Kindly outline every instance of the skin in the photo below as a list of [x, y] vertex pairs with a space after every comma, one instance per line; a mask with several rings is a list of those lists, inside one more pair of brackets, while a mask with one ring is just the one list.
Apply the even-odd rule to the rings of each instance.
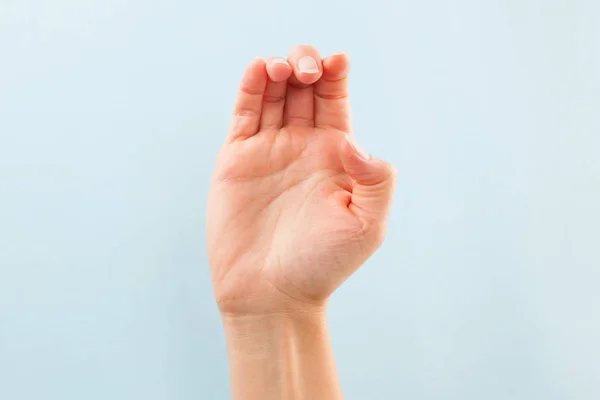
[[291, 50], [287, 58], [256, 59], [250, 62], [242, 77], [229, 131], [216, 163], [209, 194], [207, 217], [208, 252], [215, 297], [223, 319], [229, 354], [233, 399], [341, 399], [342, 395], [333, 359], [326, 322], [327, 300], [337, 287], [367, 260], [383, 242], [396, 179], [395, 169], [389, 164], [365, 153], [357, 144], [352, 132], [348, 91], [349, 57], [341, 52], [322, 59], [317, 50], [310, 46], [298, 46]]

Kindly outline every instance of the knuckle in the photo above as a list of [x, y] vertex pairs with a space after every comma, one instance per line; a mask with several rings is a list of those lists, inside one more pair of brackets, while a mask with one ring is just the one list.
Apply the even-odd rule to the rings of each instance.
[[263, 102], [268, 103], [279, 103], [284, 101], [285, 100], [285, 96], [283, 95], [264, 95], [263, 98]]

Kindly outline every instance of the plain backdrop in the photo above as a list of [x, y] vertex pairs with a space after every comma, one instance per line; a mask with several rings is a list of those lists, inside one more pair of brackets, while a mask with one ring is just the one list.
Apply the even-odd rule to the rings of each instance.
[[212, 299], [205, 248], [204, 213], [210, 172], [227, 127], [238, 80], [247, 62], [256, 56], [285, 55], [294, 44], [314, 44], [325, 55], [343, 50], [352, 57], [351, 89], [357, 138], [368, 151], [395, 164], [401, 175], [387, 239], [380, 251], [334, 295], [329, 316], [334, 347], [347, 399], [591, 400], [600, 398], [600, 5], [596, 0], [255, 1], [157, 0], [48, 1], [0, 0], [0, 399], [7, 400], [227, 399], [229, 395], [226, 352], [219, 315]]

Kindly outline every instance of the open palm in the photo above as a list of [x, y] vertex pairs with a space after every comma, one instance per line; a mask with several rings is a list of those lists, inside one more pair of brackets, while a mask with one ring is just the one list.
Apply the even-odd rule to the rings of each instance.
[[222, 311], [236, 313], [281, 311], [288, 308], [322, 304], [336, 288], [370, 256], [382, 242], [393, 191], [395, 174], [392, 165], [371, 157], [358, 148], [352, 138], [347, 78], [350, 60], [342, 53], [322, 59], [314, 48], [302, 45], [292, 50], [288, 58], [254, 59], [247, 68], [242, 79], [228, 138], [218, 158], [211, 185], [207, 214], [208, 247], [211, 270], [217, 300]]

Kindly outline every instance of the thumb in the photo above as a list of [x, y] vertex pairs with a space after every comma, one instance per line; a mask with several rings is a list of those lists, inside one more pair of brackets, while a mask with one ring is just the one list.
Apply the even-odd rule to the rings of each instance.
[[385, 226], [391, 208], [397, 173], [393, 165], [387, 162], [374, 158], [360, 148], [352, 135], [346, 135], [346, 140], [342, 145], [341, 157], [344, 168], [349, 177], [354, 180], [355, 184], [352, 193], [350, 209], [365, 225], [380, 225]]

